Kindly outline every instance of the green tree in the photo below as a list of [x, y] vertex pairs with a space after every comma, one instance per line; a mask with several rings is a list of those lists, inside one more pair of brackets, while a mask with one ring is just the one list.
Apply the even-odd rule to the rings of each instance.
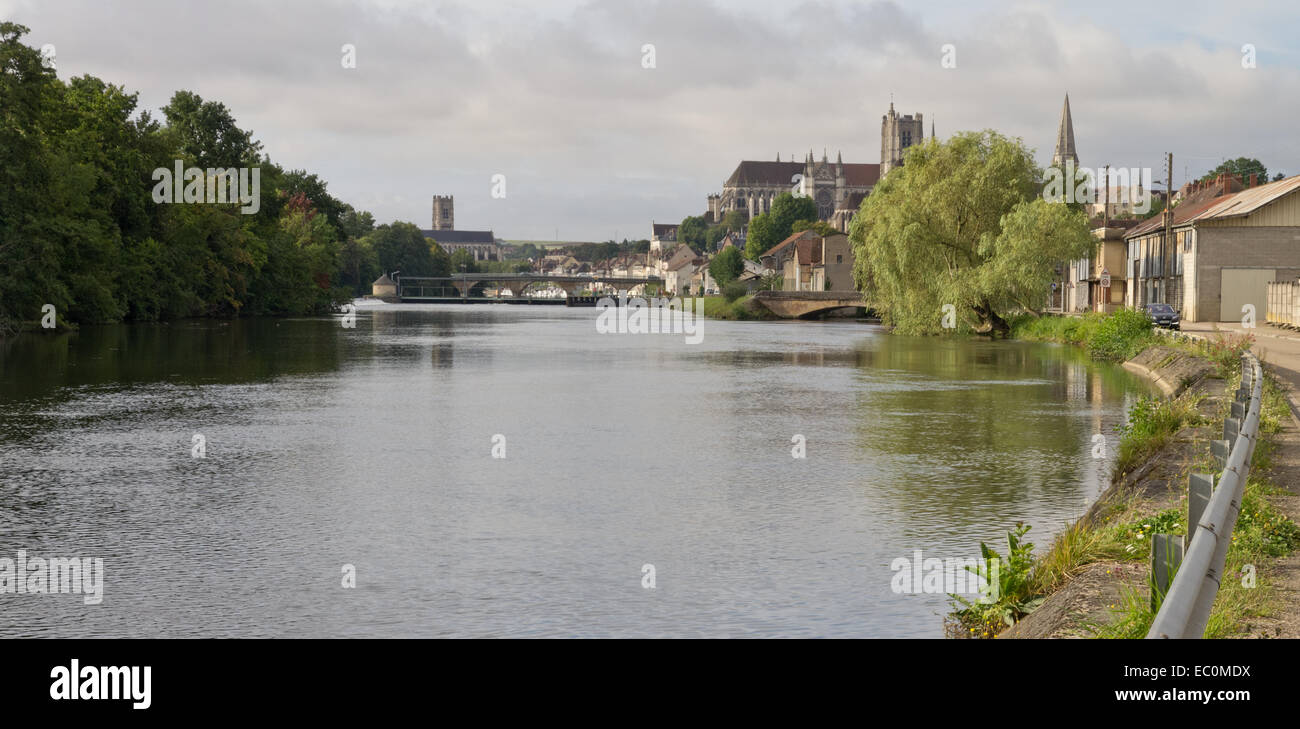
[[748, 216], [746, 212], [741, 210], [733, 210], [726, 213], [722, 218], [721, 223], [727, 231], [740, 232], [744, 227], [748, 221]]
[[794, 226], [797, 221], [817, 220], [817, 210], [815, 204], [809, 196], [796, 197], [787, 191], [779, 195], [774, 201], [770, 211], [756, 216], [750, 220], [745, 255], [756, 261], [761, 254], [790, 236], [795, 231]]
[[219, 102], [206, 102], [194, 92], [182, 90], [175, 93], [169, 103], [162, 108], [170, 132], [176, 135], [180, 152], [203, 168], [230, 168], [255, 163], [262, 145], [252, 139], [252, 133], [239, 128], [229, 110]]
[[795, 222], [792, 227], [792, 233], [800, 232], [811, 229], [819, 236], [828, 236], [836, 234], [840, 232], [827, 222], [816, 220], [801, 220]]
[[705, 248], [710, 251], [715, 250], [718, 244], [727, 233], [728, 231], [722, 223], [708, 226], [705, 236]]
[[703, 216], [687, 216], [678, 227], [678, 241], [686, 244], [694, 249], [700, 250], [706, 247], [707, 224]]
[[[372, 235], [373, 217], [330, 197], [321, 178], [302, 170], [286, 172], [260, 155], [261, 146], [224, 105], [179, 90], [164, 109], [165, 126], [137, 107], [137, 95], [89, 75], [63, 82], [43, 64], [39, 52], [21, 42], [28, 29], [12, 23], [0, 23], [0, 335], [40, 318], [44, 304], [54, 305], [60, 321], [79, 322], [322, 312], [348, 294], [340, 284], [359, 289], [363, 274], [379, 271], [378, 252], [357, 237]], [[238, 204], [156, 203], [152, 198], [155, 168], [171, 169], [178, 158], [189, 167], [260, 167], [260, 208], [257, 215], [242, 215]], [[419, 237], [412, 259], [435, 273], [446, 255]], [[390, 239], [387, 254], [406, 253]]]
[[455, 273], [474, 273], [479, 272], [479, 267], [476, 262], [472, 253], [464, 248], [453, 251], [450, 257], [450, 270]]
[[774, 200], [770, 213], [778, 237], [774, 244], [787, 237], [794, 232], [794, 222], [801, 220], [817, 220], [818, 216], [816, 205], [810, 197], [805, 195], [797, 197], [787, 192], [780, 195]]
[[754, 261], [758, 261], [761, 255], [783, 238], [777, 236], [773, 228], [773, 221], [768, 213], [756, 215], [749, 223], [744, 255]]
[[727, 246], [710, 260], [709, 267], [709, 273], [717, 284], [722, 287], [739, 277], [744, 271], [744, 263], [742, 253], [734, 246]]
[[1029, 150], [1020, 142], [990, 131], [957, 134], [941, 144], [918, 145], [909, 150], [906, 166], [878, 183], [852, 224], [851, 238], [856, 251], [855, 278], [866, 299], [884, 318], [908, 333], [942, 332], [946, 304], [959, 321], [986, 333], [1003, 334], [1009, 329], [1004, 317], [1014, 309], [1035, 310], [1043, 303], [1053, 278], [1055, 262], [1088, 256], [1095, 246], [1085, 215], [1062, 204], [1045, 202], [1040, 193], [1040, 173]]
[[1235, 159], [1225, 161], [1202, 177], [1200, 181], [1209, 181], [1224, 173], [1236, 176], [1240, 176], [1243, 181], [1248, 181], [1251, 174], [1256, 174], [1259, 182], [1268, 181], [1268, 171], [1258, 159], [1240, 157]]
[[399, 271], [406, 276], [420, 276], [443, 277], [448, 275], [450, 270], [450, 258], [436, 241], [425, 238], [419, 227], [407, 222], [397, 222], [379, 226], [363, 240], [375, 251], [381, 270], [385, 272]]

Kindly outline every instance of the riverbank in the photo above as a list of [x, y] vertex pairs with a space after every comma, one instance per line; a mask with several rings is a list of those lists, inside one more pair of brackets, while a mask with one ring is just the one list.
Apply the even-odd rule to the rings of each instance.
[[[1018, 638], [1071, 637], [1143, 637], [1152, 619], [1147, 587], [1152, 533], [1185, 534], [1187, 474], [1212, 470], [1209, 443], [1218, 432], [1240, 377], [1239, 356], [1251, 340], [1226, 334], [1192, 342], [1173, 341], [1148, 332], [1127, 344], [1117, 339], [1110, 351], [1140, 343], [1146, 346], [1125, 365], [1154, 382], [1164, 396], [1145, 399], [1133, 408], [1120, 437], [1110, 486], [1083, 517], [1066, 529], [1045, 553], [1026, 561], [1007, 586], [1016, 589], [993, 606], [959, 610], [949, 622], [949, 635]], [[1235, 577], [1224, 582], [1207, 630], [1207, 637], [1292, 636], [1298, 622], [1289, 616], [1297, 608], [1293, 580], [1300, 570], [1287, 569], [1300, 542], [1300, 530], [1293, 520], [1294, 495], [1276, 484], [1293, 482], [1300, 455], [1300, 434], [1291, 418], [1282, 387], [1272, 374], [1267, 378], [1260, 439], [1225, 571]], [[1068, 332], [1080, 342], [1090, 341], [1079, 330], [1105, 331], [1100, 320], [1079, 324], [1052, 322], [1037, 331]]]
[[725, 297], [719, 296], [704, 297], [696, 300], [702, 303], [702, 312], [707, 318], [737, 321], [768, 320], [777, 320], [781, 318], [753, 300], [753, 295], [746, 295], [739, 298], [729, 301]]

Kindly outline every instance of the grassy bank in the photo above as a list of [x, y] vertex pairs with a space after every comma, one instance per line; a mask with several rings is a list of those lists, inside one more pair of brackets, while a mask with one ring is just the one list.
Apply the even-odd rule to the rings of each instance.
[[[1177, 485], [1181, 493], [1177, 506], [1154, 506], [1136, 489], [1112, 493], [1094, 519], [1081, 519], [1059, 534], [1045, 553], [1032, 558], [1033, 545], [1026, 542], [1027, 525], [1008, 533], [1008, 557], [1000, 560], [998, 600], [985, 606], [956, 598], [946, 626], [949, 635], [965, 637], [993, 637], [1031, 611], [1088, 565], [1108, 561], [1150, 563], [1152, 535], [1156, 533], [1186, 534], [1186, 491], [1184, 478]], [[1255, 566], [1300, 548], [1300, 528], [1277, 510], [1266, 498], [1278, 489], [1267, 478], [1274, 446], [1272, 438], [1290, 412], [1281, 389], [1270, 376], [1265, 381], [1260, 441], [1253, 458], [1251, 470], [1225, 569], [1225, 579], [1211, 614], [1206, 637], [1237, 635], [1252, 615], [1267, 614], [1274, 597], [1266, 576], [1256, 576]], [[1250, 346], [1251, 338], [1219, 336], [1208, 342], [1178, 342], [1130, 330], [1126, 324], [1108, 325], [1104, 316], [1072, 318], [1056, 317], [1018, 323], [1028, 338], [1097, 345], [1098, 359], [1155, 341], [1211, 361], [1230, 394], [1240, 381], [1239, 355]], [[1218, 424], [1228, 411], [1226, 398], [1207, 414], [1204, 391], [1189, 391], [1175, 399], [1145, 398], [1131, 409], [1122, 428], [1111, 483], [1124, 485], [1126, 475], [1152, 459], [1176, 457], [1167, 449], [1183, 428]], [[1146, 589], [1124, 589], [1119, 603], [1111, 606], [1111, 620], [1083, 627], [1098, 637], [1144, 637], [1154, 616]], [[1186, 463], [1177, 464], [1183, 473], [1216, 471], [1205, 441]], [[986, 557], [997, 554], [981, 543]]]
[[1023, 314], [1012, 317], [1009, 321], [1012, 338], [1034, 341], [1046, 341], [1078, 345], [1084, 348], [1093, 359], [1105, 361], [1123, 361], [1131, 358], [1156, 341], [1158, 335], [1152, 332], [1150, 322], [1143, 313], [1133, 310], [1122, 310], [1109, 314], [1089, 313], [1078, 316], [1062, 316]]
[[764, 307], [751, 302], [753, 295], [745, 295], [730, 301], [722, 296], [712, 296], [701, 299], [703, 303], [703, 312], [706, 317], [714, 319], [733, 320], [771, 320], [779, 318]]

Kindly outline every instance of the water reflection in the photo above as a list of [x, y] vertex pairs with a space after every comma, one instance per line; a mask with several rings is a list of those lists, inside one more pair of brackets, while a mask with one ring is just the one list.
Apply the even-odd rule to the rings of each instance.
[[[27, 337], [0, 344], [0, 555], [21, 549], [105, 558], [105, 603], [92, 610], [71, 598], [0, 595], [0, 635], [504, 636], [509, 635], [938, 635], [944, 596], [892, 594], [888, 563], [917, 549], [964, 557], [1016, 520], [1030, 520], [1039, 540], [1082, 511], [1100, 488], [1108, 461], [1091, 458], [1092, 435], [1109, 435], [1139, 385], [1119, 368], [1093, 366], [1071, 349], [1035, 344], [890, 337], [857, 323], [707, 323], [699, 346], [676, 337], [598, 335], [591, 310], [502, 306], [362, 307], [353, 330], [327, 319], [100, 327], [58, 337]], [[343, 563], [357, 566], [358, 589], [341, 591], [338, 572]], [[658, 567], [657, 589], [639, 586], [644, 563]], [[195, 432], [207, 438], [207, 459], [190, 457]], [[495, 434], [506, 436], [508, 458], [490, 457]], [[806, 437], [807, 459], [790, 457], [795, 434]]]

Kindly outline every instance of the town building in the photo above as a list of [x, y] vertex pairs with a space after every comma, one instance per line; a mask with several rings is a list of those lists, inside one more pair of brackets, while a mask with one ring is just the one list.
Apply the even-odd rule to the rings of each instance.
[[742, 160], [723, 184], [722, 193], [708, 195], [708, 219], [716, 224], [730, 211], [744, 211], [750, 218], [769, 211], [778, 196], [784, 192], [810, 197], [816, 205], [818, 220], [830, 223], [839, 230], [846, 231], [853, 215], [880, 178], [890, 170], [902, 164], [905, 148], [923, 142], [923, 114], [898, 115], [891, 101], [889, 112], [881, 117], [881, 163], [844, 163], [840, 152], [834, 162], [830, 162], [826, 150], [820, 160], [815, 159], [811, 150], [802, 161], [791, 160], [783, 162], [777, 153], [775, 161]]
[[765, 269], [780, 272], [782, 276], [782, 291], [854, 291], [853, 270], [854, 255], [848, 237], [842, 233], [825, 236], [818, 235], [814, 230], [805, 230], [791, 235], [761, 255], [760, 262]]
[[1063, 311], [1072, 312], [1091, 312], [1108, 313], [1124, 307], [1127, 285], [1124, 235], [1130, 229], [1143, 222], [1135, 219], [1123, 220], [1093, 220], [1093, 235], [1097, 240], [1097, 245], [1091, 257], [1067, 262], [1062, 285]]
[[1132, 307], [1154, 302], [1167, 303], [1179, 310], [1183, 321], [1240, 321], [1252, 310], [1255, 318], [1262, 318], [1267, 306], [1266, 293], [1268, 282], [1291, 280], [1300, 275], [1300, 175], [1264, 185], [1253, 176], [1247, 180], [1224, 173], [1215, 179], [1194, 184], [1192, 189], [1172, 210], [1170, 243], [1166, 245], [1164, 216], [1155, 216], [1125, 234], [1128, 277], [1126, 303]]
[[653, 255], [665, 251], [670, 251], [676, 247], [677, 240], [678, 224], [660, 224], [652, 222], [652, 235], [650, 241], [650, 251]]
[[391, 279], [386, 272], [372, 283], [372, 296], [380, 299], [392, 298], [397, 296], [397, 287], [396, 282]]
[[454, 197], [434, 195], [432, 206], [432, 229], [422, 230], [424, 237], [436, 241], [440, 247], [450, 255], [458, 250], [468, 250], [476, 261], [498, 261], [503, 260], [501, 245], [491, 230], [482, 231], [458, 230], [454, 228]]

